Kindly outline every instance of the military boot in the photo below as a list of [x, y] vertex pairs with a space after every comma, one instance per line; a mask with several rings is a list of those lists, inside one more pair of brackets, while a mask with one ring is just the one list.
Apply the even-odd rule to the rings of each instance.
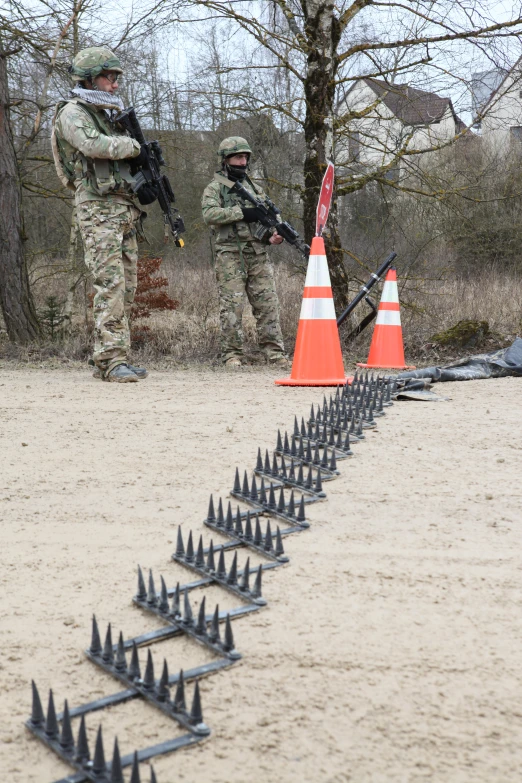
[[147, 368], [138, 367], [128, 364], [128, 367], [138, 378], [140, 380], [147, 378], [149, 373], [146, 369]]
[[109, 382], [127, 383], [130, 382], [138, 382], [138, 377], [130, 368], [127, 364], [119, 364], [109, 372], [105, 379]]

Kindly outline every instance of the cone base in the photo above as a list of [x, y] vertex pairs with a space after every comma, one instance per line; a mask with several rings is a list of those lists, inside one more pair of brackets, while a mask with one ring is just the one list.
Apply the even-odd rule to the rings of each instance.
[[334, 379], [294, 379], [290, 377], [283, 379], [275, 380], [274, 383], [281, 386], [315, 386], [319, 387], [324, 386], [335, 386], [351, 384], [353, 376], [349, 377], [346, 377]]
[[357, 367], [373, 369], [386, 369], [409, 370], [415, 370], [417, 366], [405, 365], [378, 364], [360, 363], [356, 363]]

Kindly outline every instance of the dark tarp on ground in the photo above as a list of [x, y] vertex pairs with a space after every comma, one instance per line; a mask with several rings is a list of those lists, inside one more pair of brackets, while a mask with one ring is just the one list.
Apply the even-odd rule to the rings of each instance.
[[[425, 379], [432, 382], [452, 381], [495, 378], [510, 376], [522, 376], [522, 339], [518, 337], [510, 347], [485, 354], [480, 354], [465, 358], [444, 367], [429, 367], [413, 371], [403, 372], [398, 375], [398, 380], [415, 379]], [[410, 387], [409, 383], [406, 388]]]

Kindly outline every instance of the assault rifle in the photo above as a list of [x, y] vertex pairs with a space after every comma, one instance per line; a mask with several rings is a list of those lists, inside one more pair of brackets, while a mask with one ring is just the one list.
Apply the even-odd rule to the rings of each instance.
[[215, 177], [221, 184], [225, 184], [230, 190], [249, 202], [261, 212], [263, 216], [259, 218], [260, 227], [256, 231], [254, 235], [258, 240], [264, 240], [269, 232], [268, 229], [275, 228], [278, 234], [291, 245], [295, 247], [307, 259], [310, 252], [310, 246], [305, 243], [290, 223], [281, 220], [281, 215], [279, 210], [275, 204], [267, 197], [263, 200], [259, 200], [253, 195], [238, 181], [234, 182], [221, 175], [215, 175]]
[[370, 289], [378, 282], [391, 266], [397, 254], [393, 251], [385, 260], [375, 274], [374, 272], [364, 286], [361, 287], [359, 292], [337, 319], [337, 326], [340, 326], [360, 302], [364, 299], [372, 310], [352, 331], [348, 336], [348, 339], [353, 338], [362, 332], [377, 315], [377, 308], [369, 296]]
[[138, 141], [141, 147], [141, 156], [145, 156], [146, 161], [133, 176], [135, 181], [133, 189], [136, 193], [143, 185], [150, 184], [156, 186], [158, 193], [158, 201], [164, 216], [166, 235], [168, 237], [167, 223], [169, 225], [177, 247], [184, 247], [184, 240], [179, 236], [185, 229], [184, 223], [179, 211], [171, 206], [175, 201], [174, 193], [168, 177], [160, 172], [160, 167], [166, 165], [158, 141], [147, 142], [140, 127], [134, 108], [130, 107], [122, 112], [115, 120], [128, 131], [131, 137]]

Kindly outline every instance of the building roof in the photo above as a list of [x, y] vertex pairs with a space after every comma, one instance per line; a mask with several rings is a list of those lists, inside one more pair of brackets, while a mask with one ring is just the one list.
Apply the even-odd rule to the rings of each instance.
[[439, 122], [449, 108], [454, 116], [459, 131], [466, 126], [455, 113], [451, 100], [440, 96], [435, 93], [427, 92], [410, 86], [406, 84], [394, 84], [368, 77], [361, 78], [376, 94], [397, 118], [407, 125], [426, 125]]

